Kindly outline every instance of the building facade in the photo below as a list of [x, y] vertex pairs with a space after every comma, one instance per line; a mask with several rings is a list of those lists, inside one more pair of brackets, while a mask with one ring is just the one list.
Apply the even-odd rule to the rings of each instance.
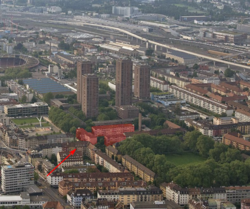
[[121, 60], [116, 60], [116, 93], [115, 97], [116, 101], [116, 106], [129, 105], [133, 104], [132, 103], [132, 68], [133, 64], [131, 60], [125, 60], [119, 59]]
[[2, 166], [1, 170], [2, 182], [2, 190], [4, 193], [8, 193], [21, 192], [25, 189], [33, 185], [34, 185], [34, 168], [31, 164], [28, 163], [24, 164], [10, 165]]
[[28, 116], [35, 116], [48, 115], [48, 104], [43, 102], [35, 102], [37, 103], [29, 104], [9, 105], [4, 106], [4, 113], [10, 117], [16, 117], [21, 116], [19, 117]]
[[155, 178], [155, 173], [135, 160], [129, 156], [128, 155], [124, 155], [122, 158], [122, 165], [128, 169], [128, 170], [133, 172], [145, 181], [148, 182], [153, 182]]
[[134, 71], [134, 96], [140, 99], [149, 99], [150, 97], [150, 70], [149, 66], [143, 65], [136, 65]]
[[90, 117], [90, 118], [98, 116], [99, 95], [98, 78], [96, 75], [92, 74], [86, 74], [82, 76], [82, 111], [85, 113], [86, 117]]
[[90, 61], [86, 61], [84, 62], [78, 62], [77, 65], [77, 99], [78, 103], [82, 104], [82, 76], [86, 74], [90, 74], [93, 73], [92, 67], [92, 63]]

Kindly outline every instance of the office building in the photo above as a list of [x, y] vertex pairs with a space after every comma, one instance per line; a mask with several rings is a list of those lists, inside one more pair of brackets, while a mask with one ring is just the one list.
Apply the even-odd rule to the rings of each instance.
[[37, 103], [29, 104], [24, 104], [12, 105], [8, 105], [4, 106], [4, 113], [10, 117], [16, 117], [21, 116], [19, 117], [28, 116], [35, 116], [48, 115], [48, 104], [43, 102], [35, 102]]
[[5, 193], [21, 192], [25, 189], [33, 185], [34, 183], [34, 168], [31, 164], [27, 163], [23, 163], [23, 164], [10, 165], [2, 166], [1, 170], [2, 180], [2, 191]]
[[77, 65], [77, 101], [81, 104], [82, 102], [82, 98], [81, 100], [82, 94], [82, 76], [86, 74], [90, 74], [93, 73], [92, 68], [92, 63], [89, 61], [86, 61], [82, 62], [78, 62]]
[[82, 95], [81, 94], [82, 106], [82, 111], [85, 113], [86, 117], [96, 117], [98, 114], [98, 108], [99, 100], [98, 96], [99, 96], [98, 82], [98, 78], [96, 75], [92, 74], [87, 74], [83, 76], [82, 77], [82, 87], [81, 91]]
[[129, 105], [133, 104], [132, 103], [132, 66], [133, 64], [131, 60], [124, 60], [120, 59], [116, 61], [116, 106]]
[[149, 99], [150, 97], [150, 70], [148, 66], [144, 65], [137, 65], [136, 67], [135, 65], [134, 76], [134, 96], [140, 99]]

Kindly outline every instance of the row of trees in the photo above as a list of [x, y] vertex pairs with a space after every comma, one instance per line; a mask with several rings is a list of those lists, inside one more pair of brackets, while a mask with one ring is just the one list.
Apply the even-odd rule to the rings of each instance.
[[30, 70], [24, 69], [14, 68], [12, 69], [11, 67], [10, 69], [6, 69], [5, 71], [5, 75], [0, 78], [2, 82], [6, 80], [14, 79], [23, 78], [30, 78], [32, 76], [31, 72], [28, 71]]
[[[243, 163], [240, 151], [222, 144], [215, 143], [210, 137], [202, 135], [199, 131], [193, 131], [185, 134], [183, 143], [177, 136], [158, 136], [156, 137], [144, 134], [145, 135], [136, 135], [131, 138], [124, 140], [118, 148], [122, 154], [127, 154], [153, 171], [158, 175], [154, 184], [158, 185], [163, 182], [168, 182], [173, 181], [184, 187], [192, 187], [197, 186], [201, 187], [237, 185], [243, 185], [250, 182], [250, 173], [246, 171], [250, 168], [250, 159]], [[207, 158], [205, 162], [183, 166], [176, 166], [168, 161], [167, 154], [179, 154], [183, 152], [192, 152], [198, 154], [204, 158]], [[231, 173], [229, 170], [233, 169]]]
[[60, 109], [56, 107], [51, 107], [49, 113], [49, 119], [57, 126], [65, 132], [75, 134], [76, 130], [76, 128], [81, 127], [82, 125], [80, 121], [69, 114]]

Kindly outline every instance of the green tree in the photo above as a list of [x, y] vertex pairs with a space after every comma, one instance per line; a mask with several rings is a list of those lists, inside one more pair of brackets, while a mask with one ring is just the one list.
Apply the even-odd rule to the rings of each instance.
[[237, 160], [241, 161], [242, 159], [241, 152], [239, 150], [232, 148], [228, 148], [228, 150], [220, 155], [220, 162], [223, 163], [229, 163], [233, 161]]
[[145, 54], [147, 55], [145, 56], [152, 56], [154, 51], [153, 49], [147, 49]]
[[197, 142], [196, 147], [199, 152], [200, 155], [207, 158], [209, 155], [209, 150], [214, 148], [214, 141], [211, 137], [203, 135], [200, 135], [197, 140]]
[[21, 103], [26, 103], [27, 99], [28, 98], [24, 95], [23, 95], [20, 100]]
[[213, 159], [217, 162], [219, 162], [221, 160], [220, 157], [221, 154], [226, 152], [228, 148], [229, 147], [222, 143], [216, 143], [213, 150], [212, 148], [209, 152], [209, 156], [212, 160]]
[[43, 96], [43, 100], [50, 105], [50, 100], [53, 99], [54, 99], [54, 97], [53, 93], [49, 92], [47, 93]]
[[39, 178], [39, 174], [36, 172], [34, 172], [34, 179], [36, 183]]
[[76, 134], [76, 126], [75, 128], [74, 126], [70, 128], [70, 133], [75, 134]]
[[51, 158], [50, 160], [52, 164], [57, 165], [57, 158], [55, 154], [53, 154], [52, 153]]
[[229, 68], [227, 68], [224, 73], [224, 76], [227, 77], [234, 77], [232, 76], [236, 73], [234, 71]]
[[202, 135], [199, 131], [195, 130], [196, 131], [188, 132], [186, 133], [184, 137], [184, 146], [190, 150], [194, 152], [198, 151], [197, 150], [197, 146], [196, 148], [197, 141], [199, 137], [200, 136]]
[[97, 120], [100, 121], [110, 120], [110, 119], [106, 114], [102, 113], [99, 115], [98, 114]]
[[193, 67], [193, 69], [197, 70], [199, 67], [199, 65], [198, 64], [194, 64]]

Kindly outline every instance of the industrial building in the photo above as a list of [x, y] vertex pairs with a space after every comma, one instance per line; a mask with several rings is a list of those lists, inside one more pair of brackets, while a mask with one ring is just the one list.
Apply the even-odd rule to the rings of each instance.
[[43, 102], [35, 102], [37, 103], [29, 104], [24, 104], [12, 105], [8, 105], [4, 106], [4, 113], [10, 117], [18, 117], [31, 116], [35, 116], [48, 115], [48, 104]]
[[133, 104], [132, 103], [132, 68], [133, 64], [131, 60], [130, 59], [126, 60], [125, 60], [120, 59], [116, 61], [116, 96], [115, 94], [116, 103], [115, 101], [116, 106], [129, 105]]
[[169, 50], [166, 54], [165, 52], [166, 58], [177, 60], [179, 64], [189, 65], [190, 64], [194, 64], [198, 62], [198, 58], [196, 56], [188, 54], [183, 52], [175, 51], [171, 50], [171, 51]]
[[9, 193], [20, 192], [24, 191], [24, 189], [28, 188], [33, 185], [34, 185], [34, 168], [31, 164], [27, 163], [23, 164], [10, 165], [2, 166], [1, 170], [2, 184], [2, 191], [5, 193]]

